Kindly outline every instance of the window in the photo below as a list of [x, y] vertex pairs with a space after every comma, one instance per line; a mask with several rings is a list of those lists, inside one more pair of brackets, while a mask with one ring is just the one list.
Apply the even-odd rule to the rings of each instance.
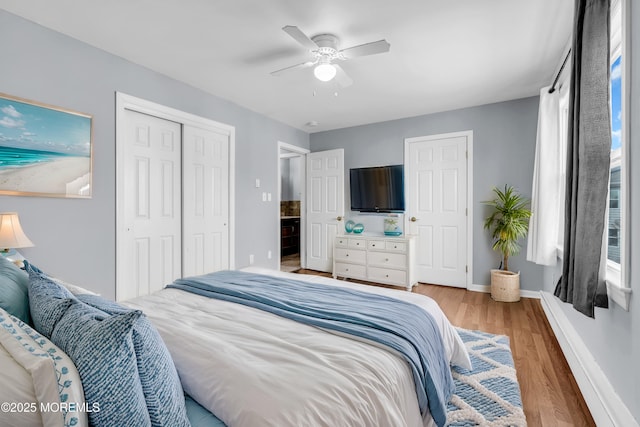
[[609, 208], [610, 210], [615, 209], [619, 209], [619, 176], [620, 168], [616, 168], [611, 171], [610, 191]]
[[614, 228], [609, 228], [608, 232], [609, 234], [608, 244], [610, 248], [613, 247], [618, 247], [618, 240], [619, 230]]
[[626, 185], [626, 162], [625, 158], [627, 147], [626, 131], [628, 124], [626, 118], [625, 61], [627, 57], [625, 49], [625, 11], [629, 0], [611, 0], [610, 51], [610, 97], [611, 131], [612, 136], [608, 208], [607, 213], [607, 244], [606, 248], [607, 262], [607, 269], [606, 276], [610, 297], [627, 310], [629, 290], [626, 284], [624, 267], [626, 222], [625, 207], [627, 190]]

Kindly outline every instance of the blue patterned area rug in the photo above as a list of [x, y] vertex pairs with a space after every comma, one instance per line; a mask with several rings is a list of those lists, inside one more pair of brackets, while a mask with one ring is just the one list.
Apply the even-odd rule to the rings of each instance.
[[470, 426], [527, 426], [526, 419], [523, 411], [521, 397], [508, 337], [479, 331], [473, 331], [457, 328], [459, 333], [467, 348], [473, 365], [473, 370], [469, 371], [458, 367], [452, 369], [456, 390], [449, 404], [447, 418], [447, 426], [455, 427]]

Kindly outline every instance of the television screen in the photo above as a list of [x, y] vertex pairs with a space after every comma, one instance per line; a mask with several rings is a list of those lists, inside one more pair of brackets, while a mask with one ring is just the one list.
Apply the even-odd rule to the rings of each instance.
[[404, 184], [403, 165], [394, 165], [390, 166], [374, 167], [350, 169], [350, 184], [351, 210], [365, 212], [399, 212], [404, 211], [405, 207], [404, 196]]

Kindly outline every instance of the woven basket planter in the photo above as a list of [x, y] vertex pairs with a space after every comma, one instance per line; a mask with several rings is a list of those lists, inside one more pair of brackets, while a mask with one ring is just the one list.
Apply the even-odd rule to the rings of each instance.
[[504, 302], [516, 302], [520, 300], [520, 273], [515, 273], [508, 271], [493, 269], [491, 271], [491, 296], [495, 301]]

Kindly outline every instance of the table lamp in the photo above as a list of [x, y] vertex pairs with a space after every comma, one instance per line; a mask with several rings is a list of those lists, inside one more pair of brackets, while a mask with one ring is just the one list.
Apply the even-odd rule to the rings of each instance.
[[0, 253], [9, 260], [19, 265], [25, 259], [19, 252], [14, 249], [18, 248], [30, 247], [35, 246], [25, 234], [20, 224], [18, 214], [14, 212], [5, 212], [0, 214]]

